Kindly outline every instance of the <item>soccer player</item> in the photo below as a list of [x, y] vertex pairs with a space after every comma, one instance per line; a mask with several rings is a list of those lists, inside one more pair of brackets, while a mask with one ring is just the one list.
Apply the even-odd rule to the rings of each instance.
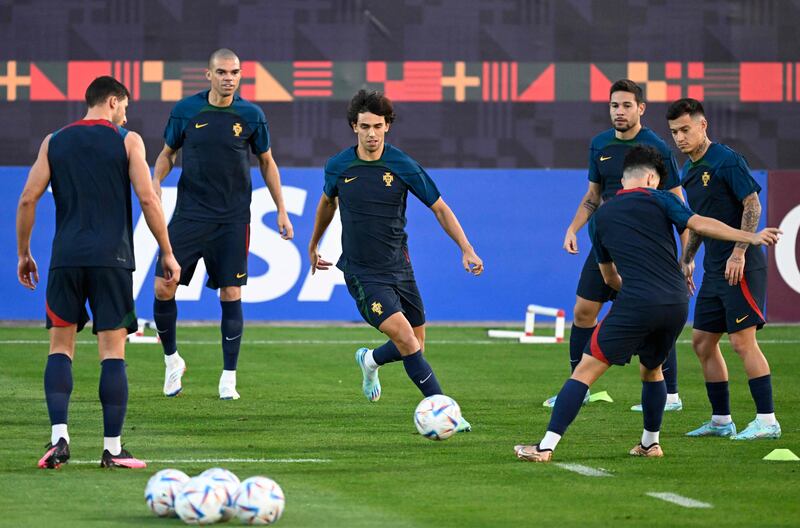
[[[764, 252], [742, 240], [735, 243], [710, 240], [692, 230], [682, 260], [682, 265], [688, 285], [694, 291], [693, 273], [694, 267], [693, 258], [701, 243], [705, 242], [704, 277], [696, 300], [692, 339], [693, 347], [702, 367], [712, 411], [712, 419], [686, 436], [719, 436], [742, 440], [781, 437], [781, 429], [774, 412], [770, 367], [756, 340], [756, 331], [765, 325], [763, 310], [766, 284], [767, 266]], [[678, 148], [689, 157], [682, 170], [682, 183], [686, 190], [690, 206], [700, 214], [715, 218], [728, 225], [753, 233], [757, 228], [761, 211], [758, 195], [761, 189], [751, 175], [746, 161], [742, 156], [725, 145], [711, 142], [706, 134], [708, 125], [702, 104], [694, 99], [687, 98], [676, 101], [669, 107], [666, 115], [672, 135]], [[719, 348], [720, 338], [726, 331], [734, 351], [742, 358], [756, 410], [756, 418], [738, 435], [731, 417], [727, 367]]]
[[[612, 128], [601, 133], [592, 139], [589, 151], [589, 186], [566, 232], [563, 247], [570, 254], [578, 254], [577, 233], [585, 225], [600, 206], [612, 197], [621, 189], [622, 165], [627, 151], [638, 144], [655, 146], [661, 154], [667, 169], [667, 175], [661, 181], [662, 186], [683, 200], [677, 164], [673, 155], [666, 143], [651, 130], [643, 126], [641, 119], [646, 107], [641, 87], [632, 81], [622, 78], [611, 85], [609, 108]], [[614, 291], [604, 283], [596, 261], [590, 250], [584, 263], [577, 288], [569, 346], [570, 366], [573, 371], [580, 360], [585, 346], [597, 325], [597, 318], [604, 303], [614, 298]], [[677, 355], [673, 348], [663, 369], [667, 384], [668, 394], [665, 410], [678, 411], [682, 409], [682, 403], [678, 393], [677, 370]], [[544, 406], [553, 408], [555, 396], [544, 401]], [[634, 405], [631, 410], [642, 411], [642, 405]], [[588, 403], [588, 392], [583, 402]]]
[[38, 267], [31, 253], [30, 244], [37, 203], [50, 184], [55, 204], [56, 224], [46, 291], [46, 323], [50, 336], [50, 350], [44, 374], [45, 396], [51, 423], [51, 440], [38, 463], [39, 468], [56, 468], [69, 460], [68, 406], [73, 386], [72, 365], [75, 349], [76, 333], [82, 330], [89, 318], [85, 306], [87, 299], [92, 312], [93, 331], [97, 336], [101, 367], [99, 394], [103, 412], [104, 434], [101, 467], [143, 468], [147, 464], [135, 458], [120, 445], [128, 397], [128, 384], [124, 358], [126, 335], [138, 330], [131, 283], [134, 260], [130, 184], [138, 197], [147, 223], [161, 249], [161, 265], [165, 272], [165, 282], [179, 280], [180, 269], [172, 253], [160, 202], [152, 187], [142, 139], [139, 135], [123, 128], [130, 95], [126, 87], [110, 76], [96, 78], [84, 93], [88, 109], [85, 117], [45, 137], [21, 195], [17, 212], [18, 280], [32, 291], [39, 281]]
[[[189, 285], [199, 259], [203, 258], [209, 276], [206, 287], [219, 290], [221, 310], [221, 340], [223, 368], [218, 387], [220, 400], [240, 399], [236, 387], [236, 371], [243, 330], [241, 287], [247, 283], [250, 211], [252, 192], [248, 149], [256, 155], [261, 173], [277, 209], [277, 224], [281, 237], [287, 240], [293, 238], [293, 229], [284, 204], [278, 167], [272, 155], [268, 126], [263, 110], [235, 94], [241, 80], [241, 64], [235, 53], [227, 49], [219, 49], [210, 56], [206, 75], [211, 88], [179, 101], [172, 110], [165, 132], [165, 146], [156, 160], [153, 181], [157, 194], [161, 194], [161, 182], [174, 166], [178, 150], [183, 149], [182, 170], [178, 185], [177, 205], [169, 226], [170, 238], [175, 246], [175, 255], [183, 270], [180, 284]], [[165, 279], [162, 268], [157, 267], [155, 280], [154, 319], [164, 350], [166, 367], [163, 391], [166, 396], [175, 396], [182, 391], [182, 377], [187, 364], [177, 351], [176, 333], [177, 311], [175, 295], [178, 284]]]
[[[327, 161], [323, 194], [318, 205], [313, 233], [309, 245], [309, 254], [312, 271], [328, 269], [332, 264], [318, 255], [318, 244], [339, 206], [341, 213], [343, 253], [336, 265], [343, 272], [348, 289], [365, 321], [389, 337], [385, 344], [375, 349], [359, 348], [355, 358], [363, 374], [362, 391], [369, 401], [376, 402], [382, 393], [377, 370], [381, 365], [402, 360], [408, 375], [425, 397], [442, 393], [438, 380], [423, 355], [425, 336], [425, 314], [422, 300], [416, 284], [407, 245], [405, 205], [409, 191], [430, 208], [444, 230], [462, 250], [462, 264], [465, 270], [477, 276], [485, 270], [483, 263], [470, 244], [456, 216], [442, 198], [434, 182], [419, 164], [402, 151], [384, 141], [395, 116], [391, 101], [381, 93], [361, 90], [350, 101], [347, 115], [349, 124], [357, 138], [357, 145], [346, 149]], [[469, 430], [469, 423], [464, 419], [456, 430]]]
[[624, 160], [622, 190], [595, 213], [590, 228], [594, 254], [606, 284], [619, 292], [608, 314], [594, 331], [578, 366], [559, 392], [546, 434], [537, 445], [515, 445], [515, 454], [520, 459], [533, 462], [549, 462], [560, 439], [579, 412], [585, 392], [612, 365], [625, 365], [635, 355], [639, 356], [642, 383], [643, 431], [640, 442], [629, 451], [630, 456], [661, 457], [663, 452], [659, 444], [659, 435], [667, 393], [661, 367], [674, 345], [687, 319], [689, 294], [678, 260], [673, 225], [681, 232], [687, 227], [708, 237], [758, 244], [774, 244], [780, 231], [770, 227], [757, 234], [735, 229], [713, 219], [694, 214], [673, 193], [657, 190], [661, 180], [669, 176], [659, 151], [649, 146], [638, 146], [628, 150]]

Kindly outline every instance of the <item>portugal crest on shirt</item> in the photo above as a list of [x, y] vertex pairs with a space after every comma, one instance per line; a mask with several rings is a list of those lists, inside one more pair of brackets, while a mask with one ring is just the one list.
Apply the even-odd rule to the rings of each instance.
[[242, 128], [241, 124], [237, 122], [233, 124], [232, 130], [234, 134], [235, 137], [239, 137], [243, 129]]
[[382, 305], [381, 303], [376, 301], [377, 302], [373, 302], [371, 306], [371, 310], [379, 316], [383, 313]]
[[705, 170], [701, 176], [701, 177], [703, 184], [704, 187], [707, 187], [709, 182], [711, 178], [711, 175], [706, 171]]
[[386, 187], [390, 187], [392, 184], [394, 177], [391, 172], [385, 172], [383, 176], [383, 180], [384, 182]]

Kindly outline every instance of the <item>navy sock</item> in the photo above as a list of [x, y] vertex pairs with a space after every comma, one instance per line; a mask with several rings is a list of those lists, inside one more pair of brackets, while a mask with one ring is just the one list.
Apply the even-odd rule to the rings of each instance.
[[165, 355], [172, 355], [177, 351], [176, 336], [177, 312], [177, 306], [174, 298], [166, 301], [155, 299], [153, 309], [154, 320], [157, 330]]
[[443, 394], [438, 381], [432, 369], [424, 357], [422, 351], [420, 350], [412, 354], [402, 358], [408, 377], [416, 384], [418, 388], [426, 397], [437, 394]]
[[578, 327], [573, 323], [571, 329], [569, 347], [571, 373], [574, 371], [581, 359], [586, 345], [590, 340], [596, 326], [586, 328]]
[[402, 356], [394, 343], [390, 340], [373, 350], [373, 359], [377, 365], [381, 365], [401, 360]]
[[667, 390], [665, 380], [660, 381], [642, 381], [641, 399], [643, 416], [644, 430], [652, 432], [660, 432], [667, 395]]
[[771, 374], [748, 380], [750, 391], [756, 406], [756, 412], [759, 414], [769, 414], [774, 412], [774, 408], [771, 381]]
[[729, 387], [727, 381], [721, 382], [706, 382], [707, 395], [712, 407], [712, 415], [722, 415], [720, 416], [730, 415]]
[[220, 301], [222, 310], [221, 327], [224, 370], [234, 371], [237, 369], [237, 365], [243, 329], [243, 316], [241, 299], [234, 301]]
[[677, 354], [676, 347], [674, 343], [665, 362], [662, 366], [662, 370], [668, 394], [673, 394], [678, 393], [677, 364]]
[[71, 394], [73, 388], [72, 365], [71, 359], [65, 354], [57, 353], [49, 355], [44, 373], [44, 387], [48, 411], [50, 419], [51, 425], [60, 424], [67, 424], [68, 414], [68, 407]]
[[555, 404], [547, 430], [560, 435], [564, 434], [566, 430], [576, 417], [582, 405], [586, 392], [589, 388], [585, 383], [572, 379], [568, 379], [557, 396]]
[[99, 395], [103, 410], [104, 437], [120, 437], [125, 417], [128, 397], [128, 383], [124, 359], [106, 359], [101, 362], [101, 371], [99, 389]]

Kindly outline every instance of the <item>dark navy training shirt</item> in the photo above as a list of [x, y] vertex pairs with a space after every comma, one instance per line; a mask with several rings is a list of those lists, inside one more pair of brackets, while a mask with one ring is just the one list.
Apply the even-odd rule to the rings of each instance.
[[182, 170], [178, 186], [178, 194], [175, 215], [193, 220], [216, 223], [249, 223], [252, 191], [249, 152], [258, 155], [270, 150], [270, 140], [267, 122], [263, 111], [257, 106], [234, 94], [233, 104], [227, 107], [215, 107], [208, 103], [208, 90], [183, 99], [177, 103], [171, 113], [165, 132], [165, 143], [174, 150], [182, 149]]
[[627, 303], [642, 305], [668, 305], [688, 302], [689, 294], [678, 260], [673, 225], [681, 232], [685, 229], [689, 218], [695, 214], [672, 193], [648, 188], [638, 188], [627, 190], [622, 190], [592, 216], [589, 230], [597, 263], [614, 262], [622, 279], [622, 288], [616, 298], [616, 302], [623, 301]]
[[389, 275], [401, 279], [414, 277], [407, 248], [406, 215], [407, 196], [409, 191], [430, 208], [440, 197], [440, 193], [432, 180], [419, 164], [399, 149], [386, 144], [380, 160], [364, 161], [357, 158], [356, 147], [349, 148], [329, 159], [325, 167], [324, 194], [330, 198], [338, 197], [342, 227], [342, 254], [336, 266], [344, 272], [352, 274]]
[[105, 119], [77, 121], [53, 133], [48, 146], [48, 157], [56, 215], [56, 230], [52, 245], [50, 268], [71, 267], [113, 267], [133, 270], [135, 267], [132, 234], [131, 189], [128, 168], [129, 164], [124, 139], [128, 131]]
[[[742, 201], [747, 195], [761, 192], [761, 187], [752, 176], [747, 162], [742, 156], [725, 145], [717, 143], [712, 143], [703, 157], [695, 162], [688, 160], [682, 169], [682, 184], [686, 190], [688, 202], [691, 208], [699, 214], [716, 219], [732, 227], [740, 229], [744, 207]], [[736, 243], [707, 238], [703, 238], [705, 250], [704, 263], [704, 273], [713, 278], [724, 277], [727, 260], [731, 255]], [[747, 271], [764, 269], [767, 265], [765, 254], [761, 248], [749, 245], [745, 255], [745, 267]]]
[[604, 202], [612, 198], [622, 187], [621, 180], [623, 171], [622, 169], [625, 156], [629, 149], [637, 145], [647, 145], [655, 147], [662, 155], [664, 163], [669, 174], [661, 187], [666, 190], [681, 186], [677, 163], [672, 152], [663, 140], [648, 128], [642, 127], [638, 134], [630, 140], [617, 139], [613, 128], [600, 133], [591, 140], [589, 155], [589, 170], [588, 177], [589, 181], [600, 184], [602, 198]]

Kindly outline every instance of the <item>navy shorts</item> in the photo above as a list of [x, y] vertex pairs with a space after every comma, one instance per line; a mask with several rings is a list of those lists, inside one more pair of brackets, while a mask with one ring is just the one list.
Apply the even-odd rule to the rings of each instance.
[[638, 355], [641, 363], [650, 370], [664, 363], [682, 330], [686, 322], [688, 314], [688, 303], [650, 306], [628, 305], [624, 302], [616, 301], [604, 319], [596, 327], [584, 352], [611, 365], [623, 365], [629, 363], [633, 355]]
[[607, 285], [606, 286], [593, 252], [590, 248], [589, 254], [584, 263], [579, 280], [576, 295], [588, 300], [596, 302], [603, 303], [613, 300], [616, 296], [616, 291]]
[[[230, 286], [244, 286], [247, 282], [247, 264], [250, 228], [249, 224], [222, 224], [203, 222], [177, 217], [173, 217], [168, 226], [170, 240], [175, 257], [181, 267], [181, 285], [188, 285], [193, 277], [198, 260], [203, 257], [208, 275], [206, 286], [212, 289]], [[156, 276], [163, 277], [160, 257], [156, 266]]]
[[86, 307], [87, 299], [93, 316], [93, 333], [124, 328], [130, 333], [137, 331], [137, 319], [133, 297], [132, 270], [120, 268], [102, 267], [67, 267], [49, 269], [46, 293], [46, 328], [77, 326], [77, 331], [81, 331], [89, 319]]
[[357, 307], [361, 315], [366, 322], [377, 329], [389, 317], [395, 313], [402, 312], [412, 327], [422, 326], [425, 322], [425, 312], [421, 296], [414, 279], [398, 280], [392, 282], [368, 276], [358, 276], [350, 274], [345, 274], [345, 281], [349, 292], [356, 302]]
[[751, 271], [745, 271], [744, 277], [737, 286], [730, 286], [724, 277], [704, 277], [696, 299], [693, 328], [712, 333], [733, 333], [754, 326], [761, 330], [765, 323], [763, 312], [766, 288], [767, 269]]

